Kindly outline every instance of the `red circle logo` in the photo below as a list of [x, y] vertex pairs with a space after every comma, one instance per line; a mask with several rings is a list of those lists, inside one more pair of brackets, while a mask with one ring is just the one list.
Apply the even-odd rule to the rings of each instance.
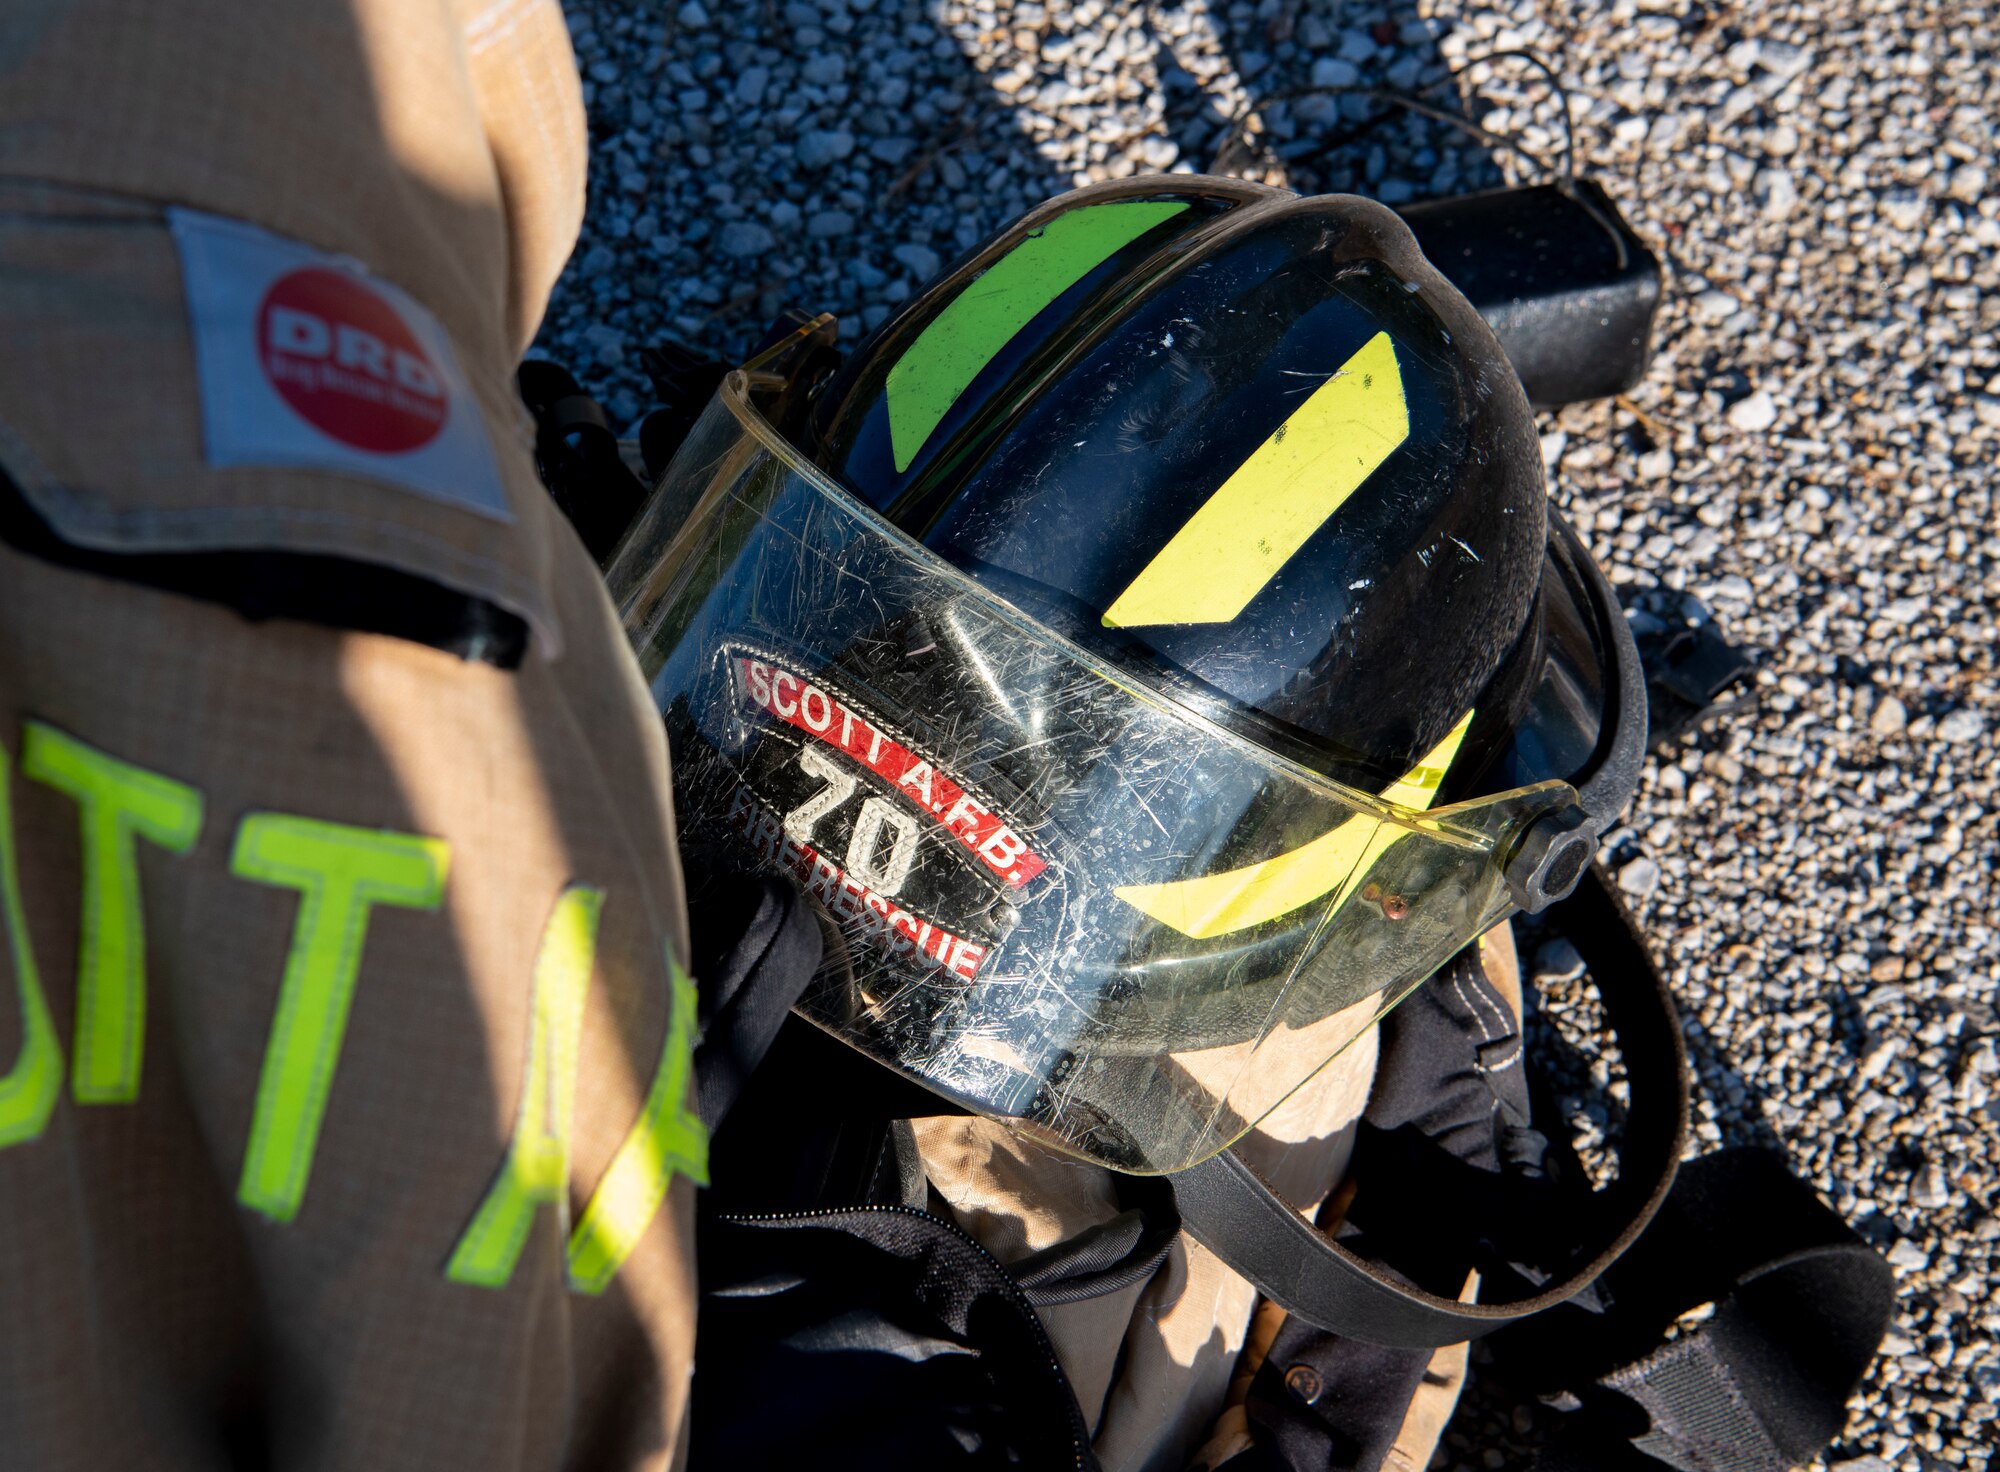
[[260, 362], [272, 386], [295, 412], [328, 436], [352, 448], [377, 453], [403, 453], [426, 445], [442, 431], [450, 404], [442, 375], [392, 304], [352, 275], [321, 267], [308, 267], [285, 274], [272, 285], [259, 307], [257, 327]]

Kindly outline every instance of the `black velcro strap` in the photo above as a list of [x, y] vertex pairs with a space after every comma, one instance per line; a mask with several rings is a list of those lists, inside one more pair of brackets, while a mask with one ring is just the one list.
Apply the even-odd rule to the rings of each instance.
[[[1875, 1353], [1894, 1306], [1894, 1282], [1887, 1264], [1769, 1150], [1740, 1147], [1690, 1162], [1649, 1232], [1605, 1279], [1606, 1310], [1598, 1315], [1569, 1309], [1509, 1334], [1508, 1358], [1534, 1370], [1535, 1385], [1577, 1391], [1586, 1404], [1571, 1432], [1537, 1464], [1540, 1472], [1590, 1465], [1574, 1447], [1600, 1448], [1614, 1439], [1607, 1428], [1622, 1423], [1626, 1444], [1660, 1464], [1687, 1472], [1781, 1472], [1809, 1460], [1837, 1436], [1846, 1418], [1846, 1402]], [[1635, 1419], [1622, 1401], [1634, 1402], [1646, 1415]]]
[[1607, 1383], [1641, 1404], [1651, 1415], [1651, 1429], [1633, 1441], [1636, 1447], [1682, 1472], [1787, 1472], [1796, 1462], [1778, 1447], [1738, 1382], [1716, 1335], [1703, 1332], [1672, 1342]]
[[528, 644], [525, 620], [489, 601], [400, 570], [339, 556], [263, 549], [160, 553], [119, 553], [79, 546], [61, 539], [28, 502], [11, 477], [0, 471], [0, 542], [49, 564], [225, 606], [252, 621], [283, 618], [339, 629], [403, 639], [503, 669], [518, 668]]
[[1089, 1228], [1009, 1265], [1008, 1271], [1037, 1308], [1076, 1303], [1110, 1294], [1151, 1278], [1165, 1258], [1182, 1226], [1171, 1188], [1158, 1178], [1116, 1177], [1119, 1196], [1126, 1209], [1111, 1220]]
[[546, 359], [525, 360], [517, 372], [517, 390], [536, 423], [535, 458], [539, 477], [596, 562], [604, 563], [643, 503], [648, 489], [622, 459], [619, 441], [602, 406], [583, 390], [569, 371]]
[[604, 409], [595, 399], [580, 392], [561, 397], [547, 407], [542, 422], [558, 434], [585, 432], [608, 434], [616, 438]]
[[[1361, 1258], [1313, 1227], [1257, 1177], [1237, 1155], [1229, 1151], [1171, 1177], [1186, 1228], [1270, 1298], [1309, 1324], [1350, 1338], [1389, 1347], [1430, 1349], [1476, 1337], [1565, 1302], [1596, 1280], [1643, 1232], [1672, 1186], [1685, 1141], [1688, 1091], [1678, 1014], [1656, 964], [1599, 868], [1594, 865], [1572, 896], [1554, 908], [1550, 915], [1587, 961], [1626, 1062], [1632, 1102], [1617, 1181], [1581, 1204], [1578, 1257], [1586, 1259], [1527, 1299], [1467, 1305], [1418, 1287], [1391, 1269]], [[1396, 1190], [1398, 1183], [1388, 1180], [1363, 1189]], [[1452, 1202], [1436, 1202], [1435, 1211], [1451, 1211]]]

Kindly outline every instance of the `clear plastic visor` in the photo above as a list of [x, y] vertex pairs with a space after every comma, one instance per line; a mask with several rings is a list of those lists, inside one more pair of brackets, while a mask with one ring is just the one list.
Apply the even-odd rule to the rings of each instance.
[[1378, 794], [1344, 788], [1241, 739], [1062, 639], [898, 531], [809, 463], [764, 420], [752, 397], [778, 381], [738, 372], [723, 384], [614, 561], [610, 586], [668, 729], [690, 873], [712, 866], [789, 874], [821, 905], [837, 943], [801, 1005], [813, 1022], [941, 1094], [1074, 1154], [1128, 1171], [1172, 1171], [1197, 1163], [1242, 1135], [1421, 980], [1512, 909], [1502, 868], [1527, 825], [1575, 796], [1558, 782], [1430, 810], [1449, 752]]

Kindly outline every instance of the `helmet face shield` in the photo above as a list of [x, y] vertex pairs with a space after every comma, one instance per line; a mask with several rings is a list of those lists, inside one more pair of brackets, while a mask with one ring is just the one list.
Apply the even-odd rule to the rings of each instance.
[[1554, 781], [1440, 809], [1429, 806], [1468, 720], [1381, 795], [1343, 787], [1219, 726], [1028, 617], [846, 493], [773, 430], [752, 400], [761, 380], [739, 372], [724, 383], [612, 567], [611, 586], [668, 729], [689, 868], [789, 874], [820, 904], [840, 940], [800, 1007], [816, 1023], [930, 1088], [1075, 1154], [1128, 1171], [1180, 1170], [1228, 1146], [1423, 978], [1512, 909], [1504, 868], [1528, 824], [1576, 799]]

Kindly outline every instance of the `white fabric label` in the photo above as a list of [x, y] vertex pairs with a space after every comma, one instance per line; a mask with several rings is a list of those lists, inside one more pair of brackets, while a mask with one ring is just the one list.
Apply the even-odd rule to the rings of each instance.
[[172, 209], [169, 222], [179, 251], [194, 337], [208, 463], [215, 466], [295, 466], [352, 474], [382, 481], [504, 521], [512, 520], [483, 420], [441, 325], [411, 297], [350, 261], [226, 218]]

